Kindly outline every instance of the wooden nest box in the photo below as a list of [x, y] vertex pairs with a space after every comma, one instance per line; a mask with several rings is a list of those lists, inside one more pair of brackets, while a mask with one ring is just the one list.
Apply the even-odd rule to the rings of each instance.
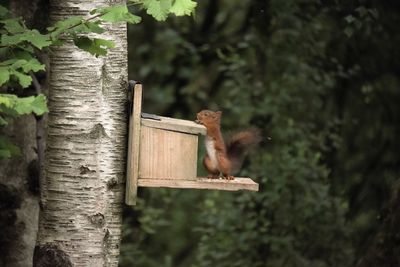
[[198, 135], [206, 133], [205, 127], [190, 121], [176, 119], [144, 114], [142, 112], [141, 124], [139, 162], [139, 173], [141, 179], [196, 180], [197, 170], [197, 161]]
[[133, 102], [129, 124], [129, 131], [126, 196], [125, 201], [127, 205], [136, 205], [137, 186], [146, 187], [158, 187], [181, 188], [204, 189], [212, 189], [236, 191], [237, 190], [245, 190], [258, 191], [258, 184], [247, 178], [235, 178], [234, 180], [214, 179], [209, 179], [202, 177], [197, 177], [198, 149], [198, 141], [199, 135], [206, 135], [206, 129], [203, 125], [199, 125], [192, 121], [163, 117], [150, 114], [142, 113], [141, 109], [142, 101], [142, 85], [137, 83], [133, 87]]

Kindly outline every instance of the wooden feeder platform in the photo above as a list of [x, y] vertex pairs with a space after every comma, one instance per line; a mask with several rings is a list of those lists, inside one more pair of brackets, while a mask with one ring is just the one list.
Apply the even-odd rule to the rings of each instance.
[[169, 180], [161, 179], [138, 179], [138, 186], [145, 187], [159, 187], [174, 188], [197, 189], [211, 189], [231, 191], [245, 190], [254, 191], [259, 191], [259, 185], [249, 178], [243, 178], [237, 177], [233, 180], [221, 179], [211, 179], [204, 177], [197, 177], [197, 180], [179, 180], [173, 179]]
[[137, 187], [200, 189], [209, 189], [233, 191], [244, 190], [255, 191], [259, 191], [259, 185], [249, 178], [236, 178], [232, 180], [222, 179], [210, 179], [203, 177], [197, 177], [197, 167], [198, 135], [206, 135], [206, 128], [192, 121], [177, 119], [142, 113], [142, 86], [139, 82], [133, 85], [133, 95], [131, 115], [129, 121], [129, 137], [128, 146], [127, 169], [126, 195], [125, 200], [127, 205], [136, 205]]

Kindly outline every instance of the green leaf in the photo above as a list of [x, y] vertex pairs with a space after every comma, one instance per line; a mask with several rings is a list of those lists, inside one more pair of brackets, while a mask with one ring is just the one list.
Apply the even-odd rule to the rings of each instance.
[[8, 123], [1, 115], [0, 117], [0, 126], [4, 126], [8, 124]]
[[26, 62], [27, 63], [21, 66], [23, 71], [27, 73], [30, 71], [37, 72], [41, 70], [45, 71], [45, 65], [40, 63], [36, 58], [31, 58], [30, 60]]
[[0, 67], [0, 86], [4, 84], [8, 81], [10, 77], [10, 73], [7, 67]]
[[11, 68], [16, 69], [20, 68], [28, 62], [24, 59], [13, 59], [9, 60], [3, 63], [8, 64], [6, 63], [10, 64], [11, 62]]
[[[4, 84], [9, 80], [11, 75], [15, 76], [22, 87], [24, 88], [28, 87], [31, 83], [32, 79], [27, 73], [31, 71], [36, 72], [40, 70], [45, 70], [45, 65], [40, 63], [37, 59], [32, 57], [29, 53], [20, 53], [15, 55], [17, 57], [0, 63], [0, 85]], [[21, 59], [17, 59], [20, 57], [24, 57], [29, 60]]]
[[37, 115], [41, 115], [47, 112], [48, 112], [47, 104], [47, 100], [45, 95], [41, 94], [37, 96], [36, 96], [34, 100], [31, 105], [32, 109], [33, 112]]
[[191, 0], [175, 0], [175, 1], [170, 10], [170, 12], [175, 14], [177, 16], [191, 15], [196, 7], [197, 5], [197, 3]]
[[89, 21], [83, 24], [88, 28], [88, 30], [91, 32], [100, 34], [104, 32], [105, 31], [100, 25], [101, 22], [100, 21], [92, 22]]
[[13, 51], [14, 55], [14, 58], [19, 59], [24, 59], [28, 61], [32, 58], [35, 58], [35, 56], [30, 53], [31, 52], [20, 50], [22, 51]]
[[28, 30], [23, 33], [21, 33], [13, 35], [2, 35], [1, 40], [2, 45], [8, 46], [15, 45], [19, 44], [25, 41], [29, 42], [31, 44], [39, 49], [41, 49], [50, 45], [51, 45], [50, 36], [48, 35], [44, 35], [40, 34], [37, 30]]
[[171, 5], [171, 0], [144, 0], [143, 3], [144, 6], [147, 10], [147, 14], [153, 16], [156, 20], [161, 21], [165, 21], [170, 11]]
[[[34, 54], [35, 52], [34, 47], [30, 45], [25, 45], [23, 46], [19, 46], [19, 48], [26, 52], [31, 53], [29, 54]], [[15, 52], [15, 49], [14, 50]]]
[[83, 19], [83, 17], [81, 16], [72, 16], [72, 17], [56, 22], [53, 27], [48, 27], [47, 29], [50, 33], [51, 38], [56, 39], [57, 39], [59, 35], [65, 32], [66, 30], [71, 28], [82, 23]]
[[4, 136], [0, 136], [0, 158], [8, 158], [12, 156], [17, 156], [21, 155], [21, 153], [20, 149], [11, 142], [5, 137]]
[[[94, 41], [87, 37], [75, 37], [74, 40], [74, 44], [81, 49], [86, 51], [94, 55], [96, 55], [96, 53], [92, 51], [94, 51], [93, 45]], [[104, 53], [103, 51], [99, 53]]]
[[21, 115], [29, 114], [33, 112], [37, 115], [41, 115], [46, 112], [48, 112], [47, 103], [46, 97], [42, 94], [37, 96], [23, 97], [17, 97], [16, 95], [8, 94], [0, 94], [0, 111], [14, 117]]
[[3, 34], [1, 37], [1, 45], [5, 46], [9, 46], [18, 44], [24, 41], [22, 37], [23, 35], [24, 34], [13, 35], [9, 35]]
[[99, 39], [95, 38], [94, 40], [95, 44], [101, 47], [106, 48], [113, 48], [115, 47], [115, 43], [113, 41], [104, 39]]
[[70, 29], [66, 30], [66, 32], [75, 35], [79, 33], [102, 33], [105, 31], [100, 25], [101, 21], [92, 22], [88, 21], [83, 23], [82, 23], [73, 27]]
[[50, 36], [48, 35], [44, 35], [40, 34], [40, 32], [36, 30], [31, 30], [28, 34], [27, 32], [26, 40], [39, 49], [41, 49], [44, 47], [50, 46], [51, 45]]
[[124, 4], [125, 5], [117, 5], [97, 10], [96, 12], [103, 14], [100, 18], [108, 22], [125, 22], [125, 21], [129, 23], [136, 24], [140, 22], [141, 18], [138, 16], [131, 14], [127, 8], [128, 7]]
[[87, 37], [75, 37], [74, 40], [75, 45], [81, 49], [88, 52], [93, 55], [98, 56], [102, 56], [107, 54], [107, 49], [115, 47], [115, 43], [112, 41], [107, 40], [103, 39], [99, 39], [95, 38], [96, 39], [91, 39]]
[[47, 28], [48, 31], [55, 31], [60, 29], [63, 31], [76, 25], [80, 24], [84, 19], [82, 16], [73, 16], [63, 20], [59, 21], [54, 24], [54, 26], [50, 27]]
[[16, 112], [20, 115], [30, 114], [32, 111], [32, 106], [31, 108], [32, 103], [34, 100], [34, 96], [29, 96], [31, 97], [25, 97], [16, 99], [15, 104], [13, 108]]
[[10, 13], [8, 9], [1, 5], [0, 6], [0, 17], [3, 18], [4, 18], [10, 15]]
[[18, 117], [19, 114], [14, 110], [15, 100], [16, 102], [17, 97], [16, 95], [2, 94], [0, 94], [0, 113], [4, 114], [11, 117]]
[[30, 76], [20, 72], [16, 70], [11, 70], [11, 72], [10, 73], [18, 79], [19, 83], [23, 88], [27, 88], [32, 82], [32, 78]]
[[17, 33], [21, 33], [25, 31], [25, 28], [23, 27], [18, 19], [12, 18], [14, 19], [11, 19], [1, 20], [0, 23], [4, 24], [4, 28], [10, 33], [14, 34]]
[[17, 97], [18, 96], [7, 94], [0, 94], [0, 105], [3, 105], [7, 107], [7, 108], [11, 108], [12, 107], [14, 102]]

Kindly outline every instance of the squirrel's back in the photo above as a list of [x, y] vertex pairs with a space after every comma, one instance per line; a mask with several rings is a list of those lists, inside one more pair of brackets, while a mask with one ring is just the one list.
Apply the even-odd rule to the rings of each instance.
[[237, 170], [241, 167], [242, 163], [247, 151], [252, 147], [258, 144], [261, 140], [261, 134], [259, 129], [255, 127], [240, 131], [234, 134], [228, 141], [226, 146], [220, 130], [221, 111], [216, 112], [208, 110], [203, 110], [197, 113], [197, 117], [196, 122], [204, 125], [207, 129], [207, 135], [205, 144], [206, 146], [207, 154], [203, 162], [208, 172], [215, 176], [220, 172], [228, 179], [234, 179], [230, 172]]

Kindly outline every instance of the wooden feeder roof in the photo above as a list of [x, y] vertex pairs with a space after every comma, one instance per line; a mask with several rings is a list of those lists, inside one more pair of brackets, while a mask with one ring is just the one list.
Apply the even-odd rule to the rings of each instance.
[[194, 134], [196, 135], [200, 134], [205, 135], [206, 133], [206, 128], [202, 125], [196, 123], [192, 121], [185, 120], [166, 117], [150, 114], [142, 113], [141, 118], [141, 125], [153, 128], [169, 130], [178, 132]]

